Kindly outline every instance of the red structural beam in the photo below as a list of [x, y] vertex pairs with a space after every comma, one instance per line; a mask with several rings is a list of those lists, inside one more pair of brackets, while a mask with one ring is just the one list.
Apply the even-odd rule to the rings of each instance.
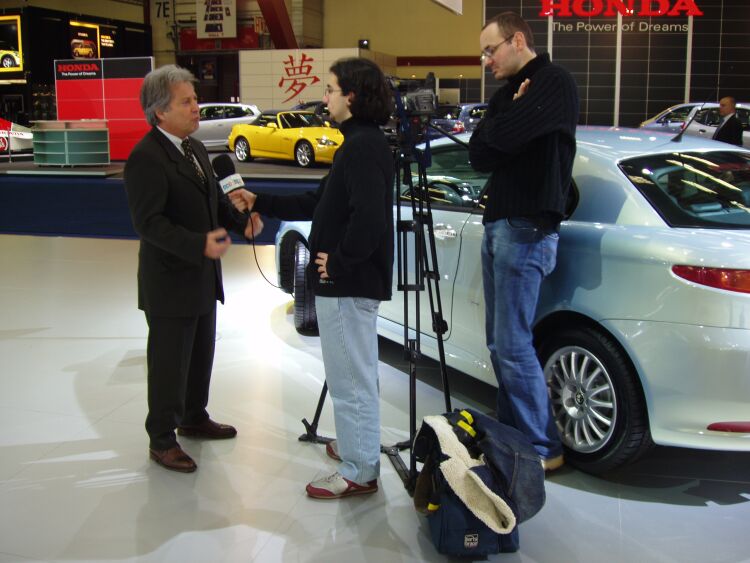
[[298, 45], [293, 30], [290, 18], [285, 5], [284, 0], [258, 0], [259, 7], [265, 20], [270, 33], [271, 39], [276, 49], [297, 49]]

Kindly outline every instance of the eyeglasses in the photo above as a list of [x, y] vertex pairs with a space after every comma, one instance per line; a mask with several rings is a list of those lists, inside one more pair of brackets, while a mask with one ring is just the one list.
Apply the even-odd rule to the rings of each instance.
[[335, 92], [342, 92], [342, 90], [340, 89], [334, 89], [330, 87], [326, 87], [323, 92], [327, 95], [329, 95]]
[[514, 35], [513, 35], [493, 46], [488, 47], [482, 50], [480, 57], [480, 61], [483, 62], [488, 59], [492, 57], [499, 47], [513, 39]]

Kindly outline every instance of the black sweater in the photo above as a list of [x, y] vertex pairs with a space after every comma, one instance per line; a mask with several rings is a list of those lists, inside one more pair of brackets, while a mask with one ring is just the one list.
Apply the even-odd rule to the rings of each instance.
[[[563, 218], [570, 185], [575, 148], [575, 130], [579, 115], [579, 101], [577, 87], [571, 75], [565, 69], [551, 63], [547, 53], [537, 56], [528, 63], [499, 90], [491, 98], [486, 116], [474, 131], [470, 141], [470, 160], [475, 170], [492, 173], [488, 181], [487, 199], [483, 222], [487, 223], [506, 217], [538, 217], [545, 222], [557, 223]], [[513, 102], [513, 96], [526, 78], [531, 80], [526, 94]]]
[[[393, 201], [394, 167], [391, 150], [382, 132], [375, 123], [350, 118], [339, 126], [346, 140], [336, 153], [330, 172], [321, 182], [317, 190], [298, 195], [280, 196], [258, 194], [253, 210], [265, 215], [288, 220], [312, 220], [309, 242], [311, 256], [308, 268], [308, 279], [313, 280], [312, 287], [316, 295], [332, 297], [363, 297], [381, 300], [391, 299], [393, 258]], [[330, 279], [320, 279], [314, 259], [319, 251], [328, 253], [327, 270]]]

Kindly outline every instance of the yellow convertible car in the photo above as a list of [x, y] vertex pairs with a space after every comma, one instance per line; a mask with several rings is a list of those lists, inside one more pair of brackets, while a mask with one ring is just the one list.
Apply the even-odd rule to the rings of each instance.
[[317, 162], [330, 164], [336, 151], [345, 140], [339, 129], [331, 127], [317, 115], [308, 111], [280, 111], [263, 112], [253, 124], [238, 124], [233, 127], [228, 139], [229, 148], [234, 151], [238, 161], [248, 161], [254, 158], [270, 158], [295, 161], [300, 167], [308, 167]]

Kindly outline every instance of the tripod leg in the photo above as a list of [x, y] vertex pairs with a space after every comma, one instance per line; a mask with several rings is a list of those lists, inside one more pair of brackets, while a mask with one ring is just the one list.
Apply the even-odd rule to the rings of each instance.
[[317, 435], [317, 429], [328, 388], [327, 386], [327, 382], [324, 382], [312, 423], [309, 423], [306, 418], [301, 420], [306, 430], [305, 434], [300, 435], [298, 439], [300, 441], [306, 441], [314, 443], [328, 443], [332, 441], [332, 438], [321, 437]]

